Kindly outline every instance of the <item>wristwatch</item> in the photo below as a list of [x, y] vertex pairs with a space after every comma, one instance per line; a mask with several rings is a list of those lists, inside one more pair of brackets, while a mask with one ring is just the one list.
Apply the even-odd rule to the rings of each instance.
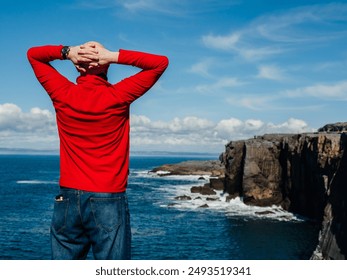
[[69, 55], [70, 47], [68, 46], [64, 46], [61, 50], [61, 54], [63, 59], [67, 59], [68, 53]]

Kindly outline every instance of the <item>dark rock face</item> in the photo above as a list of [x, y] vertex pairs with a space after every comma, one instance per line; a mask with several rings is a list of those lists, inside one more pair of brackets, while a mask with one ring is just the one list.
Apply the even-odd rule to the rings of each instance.
[[282, 170], [280, 157], [281, 151], [281, 136], [270, 138], [259, 138], [242, 141], [238, 141], [230, 142], [226, 147], [226, 151], [221, 156], [221, 161], [226, 165], [225, 178], [225, 189], [228, 194], [235, 196], [242, 196], [246, 204], [261, 206], [277, 204], [281, 204], [284, 200], [281, 189]]
[[347, 133], [318, 133], [316, 134], [286, 135], [266, 135], [253, 139], [238, 141], [233, 141], [226, 145], [226, 151], [219, 157], [225, 166], [225, 191], [232, 196], [242, 196], [245, 204], [263, 206], [280, 205], [286, 210], [312, 218], [323, 222], [323, 227], [320, 238], [320, 242], [314, 258], [335, 259], [347, 259], [347, 217], [346, 213], [347, 197], [347, 174], [346, 159], [347, 147], [346, 143]]
[[319, 239], [319, 244], [311, 259], [346, 259], [347, 255], [347, 148], [347, 134], [344, 134], [341, 140], [341, 144], [344, 148], [344, 150], [342, 158], [338, 165], [337, 171], [332, 179], [331, 183], [328, 190], [328, 202], [325, 208], [322, 228]]
[[204, 195], [216, 195], [216, 193], [213, 189], [208, 186], [210, 184], [206, 184], [203, 186], [195, 186], [191, 188], [191, 193], [198, 193]]
[[215, 190], [222, 191], [224, 191], [224, 177], [220, 178], [210, 178], [210, 180], [209, 187]]
[[321, 128], [318, 129], [318, 132], [346, 132], [347, 130], [347, 122], [338, 122], [340, 123], [328, 124], [326, 125]]
[[225, 191], [230, 194], [235, 194], [235, 196], [241, 196], [243, 191], [242, 185], [243, 183], [243, 172], [238, 171], [243, 170], [244, 166], [245, 145], [244, 141], [237, 141], [235, 142], [231, 142], [226, 146], [226, 150], [220, 157], [221, 162], [225, 164], [225, 172], [227, 176], [224, 181]]

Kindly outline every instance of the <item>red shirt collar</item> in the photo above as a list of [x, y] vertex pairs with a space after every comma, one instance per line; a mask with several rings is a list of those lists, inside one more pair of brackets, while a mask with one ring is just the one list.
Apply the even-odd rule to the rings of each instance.
[[96, 85], [109, 85], [109, 82], [100, 76], [87, 74], [88, 75], [82, 75], [78, 77], [76, 81], [78, 85], [79, 84], [87, 84], [85, 83]]

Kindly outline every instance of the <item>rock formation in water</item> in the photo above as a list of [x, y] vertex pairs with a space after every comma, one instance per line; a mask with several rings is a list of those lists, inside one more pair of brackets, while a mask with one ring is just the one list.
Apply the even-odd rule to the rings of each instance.
[[[242, 197], [245, 204], [263, 206], [280, 205], [286, 210], [318, 220], [322, 221], [322, 227], [317, 248], [312, 257], [314, 259], [346, 259], [347, 253], [347, 134], [342, 132], [347, 128], [344, 124], [328, 125], [321, 129], [322, 133], [289, 135], [272, 134], [254, 138], [249, 140], [233, 141], [227, 144], [225, 152], [220, 156], [221, 161], [225, 166], [225, 177], [224, 184], [226, 192], [233, 196], [237, 195]], [[339, 131], [332, 134], [331, 131]]]
[[225, 166], [218, 160], [193, 160], [189, 161], [186, 161], [175, 164], [167, 164], [157, 167], [150, 171], [151, 172], [156, 173], [161, 176], [174, 175], [194, 175], [220, 177], [224, 177], [224, 172]]

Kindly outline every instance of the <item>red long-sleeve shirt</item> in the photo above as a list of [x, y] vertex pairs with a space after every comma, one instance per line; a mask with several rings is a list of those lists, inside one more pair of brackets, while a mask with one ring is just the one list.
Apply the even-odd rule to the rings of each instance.
[[60, 142], [60, 185], [65, 187], [95, 192], [122, 192], [126, 190], [129, 165], [129, 108], [131, 103], [151, 88], [168, 66], [168, 57], [133, 51], [119, 50], [118, 64], [130, 65], [142, 68], [140, 72], [115, 84], [111, 84], [100, 77], [93, 75], [82, 75], [77, 78], [77, 84], [68, 80], [48, 63], [53, 60], [60, 59], [62, 46], [42, 46], [29, 49], [27, 55], [37, 78], [49, 95], [55, 108], [58, 131]]

